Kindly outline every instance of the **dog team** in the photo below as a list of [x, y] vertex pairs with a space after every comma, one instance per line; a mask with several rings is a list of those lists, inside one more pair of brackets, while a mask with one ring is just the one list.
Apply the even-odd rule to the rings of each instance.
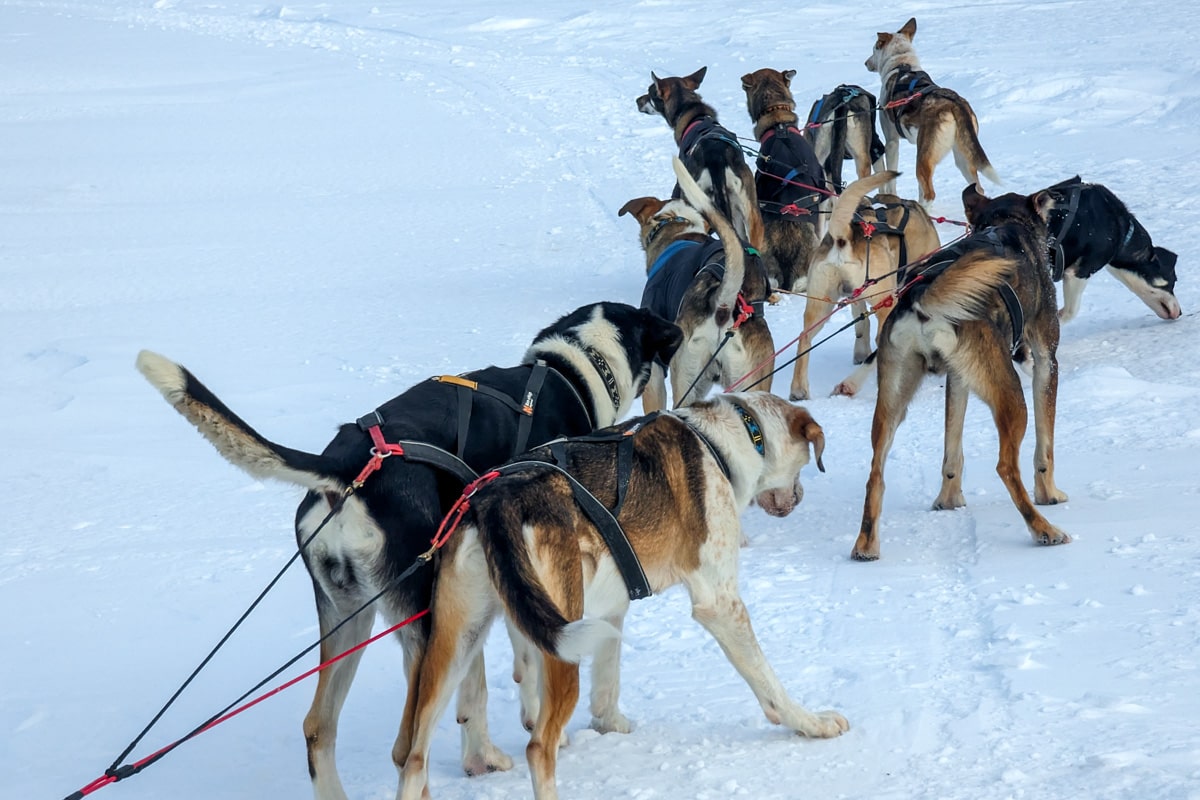
[[[757, 149], [745, 148], [697, 93], [707, 71], [654, 80], [636, 106], [665, 119], [679, 149], [672, 198], [638, 197], [619, 209], [637, 220], [647, 275], [641, 308], [609, 301], [583, 306], [540, 331], [516, 366], [429, 378], [340, 430], [320, 455], [275, 444], [246, 424], [186, 369], [147, 350], [138, 355], [138, 370], [230, 461], [256, 477], [283, 480], [308, 489], [296, 513], [296, 536], [316, 594], [323, 664], [369, 638], [375, 613], [354, 614], [366, 604], [394, 623], [430, 607], [431, 614], [401, 629], [408, 695], [392, 756], [401, 776], [400, 799], [428, 798], [428, 752], [435, 725], [456, 689], [464, 771], [471, 775], [513, 767], [488, 736], [483, 642], [494, 619], [503, 616], [511, 639], [535, 798], [554, 798], [556, 757], [579, 694], [579, 661], [592, 657], [591, 726], [604, 733], [632, 730], [618, 706], [622, 623], [631, 601], [682, 583], [691, 597], [692, 615], [717, 640], [772, 722], [817, 739], [838, 736], [850, 726], [837, 711], [810, 712], [791, 699], [760, 650], [738, 590], [739, 515], [752, 502], [775, 517], [788, 515], [801, 500], [800, 470], [812, 460], [823, 471], [824, 432], [806, 410], [770, 393], [776, 350], [763, 310], [775, 290], [808, 294], [790, 390], [792, 401], [810, 397], [806, 356], [815, 335], [842, 304], [855, 309], [854, 371], [834, 391], [853, 396], [874, 369], [880, 386], [870, 432], [873, 452], [854, 560], [877, 560], [885, 460], [908, 404], [927, 372], [946, 376], [945, 452], [936, 510], [962, 507], [963, 425], [969, 392], [990, 406], [999, 436], [998, 472], [1037, 544], [1071, 541], [1035, 508], [1067, 500], [1053, 477], [1059, 323], [1075, 316], [1086, 280], [1104, 265], [1162, 318], [1176, 318], [1174, 253], [1160, 247], [1109, 189], [1074, 178], [1030, 195], [982, 196], [977, 175], [997, 181], [968, 102], [924, 73], [914, 51], [915, 19], [878, 38], [865, 67], [881, 76], [880, 100], [860, 86], [843, 85], [816, 101], [802, 124], [789, 85], [796, 72], [760, 69], [741, 78]], [[322, 671], [303, 727], [316, 799], [346, 800], [334, 759], [339, 714], [362, 655], [359, 649]], [[970, 233], [944, 248], [926, 210], [934, 199], [933, 170], [949, 152], [967, 184], [962, 196]], [[1028, 420], [1016, 361], [1031, 366], [1035, 435], [1033, 498], [1022, 481], [1017, 458]], [[894, 195], [901, 137], [916, 145], [917, 202]], [[435, 557], [428, 546], [453, 509], [462, 517]], [[856, 179], [840, 192], [843, 160], [854, 160]], [[877, 350], [870, 347], [869, 315], [878, 315]], [[623, 422], [641, 395], [646, 416]], [[1063, 283], [1063, 308], [1057, 310], [1054, 282]], [[709, 393], [741, 384], [758, 391]], [[406, 567], [432, 560], [402, 581]]]

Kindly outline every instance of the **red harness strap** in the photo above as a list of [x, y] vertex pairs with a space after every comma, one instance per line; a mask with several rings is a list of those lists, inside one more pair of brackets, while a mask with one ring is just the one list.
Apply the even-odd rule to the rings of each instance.
[[748, 302], [740, 292], [736, 296], [737, 310], [732, 330], [738, 330], [740, 326], [754, 315], [754, 307]]
[[398, 444], [389, 444], [384, 439], [379, 425], [373, 425], [367, 430], [373, 441], [373, 446], [371, 450], [371, 458], [353, 482], [353, 487], [357, 489], [362, 487], [369, 476], [380, 468], [384, 459], [393, 455], [404, 456], [404, 448]]

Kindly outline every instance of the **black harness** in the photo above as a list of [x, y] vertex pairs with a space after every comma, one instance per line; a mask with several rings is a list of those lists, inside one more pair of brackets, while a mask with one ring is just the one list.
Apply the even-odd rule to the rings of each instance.
[[939, 87], [924, 70], [915, 70], [907, 64], [902, 64], [891, 79], [888, 100], [883, 110], [889, 117], [897, 131], [902, 131], [900, 116], [903, 109], [910, 105], [914, 108], [921, 102], [921, 98]]
[[[1067, 264], [1062, 242], [1069, 236], [1078, 210], [1084, 184], [1077, 179], [1051, 187], [1052, 191], [1065, 195], [1067, 202], [1067, 212], [1060, 222], [1056, 222], [1050, 229], [1048, 239], [1048, 254], [1052, 278], [1056, 282], [1061, 281]], [[1126, 244], [1132, 233], [1132, 226], [1126, 238]]]
[[[720, 281], [725, 275], [725, 248], [720, 240], [710, 237], [707, 243], [681, 239], [670, 244], [650, 267], [640, 306], [646, 308], [669, 320], [676, 319], [687, 291], [702, 273], [709, 272]], [[762, 316], [766, 297], [758, 298], [746, 298], [755, 315]], [[759, 259], [748, 257], [746, 261], [746, 269], [764, 269]], [[755, 255], [748, 251], [747, 256]]]
[[763, 213], [779, 218], [812, 223], [822, 196], [819, 190], [825, 186], [825, 173], [810, 143], [794, 125], [782, 123], [765, 131], [760, 141], [759, 154], [756, 161], [756, 187], [760, 208]]
[[705, 139], [717, 138], [734, 147], [740, 148], [736, 135], [719, 124], [716, 119], [705, 114], [692, 122], [685, 129], [680, 141], [679, 152], [680, 159], [685, 161]]
[[[977, 249], [981, 245], [998, 255], [1007, 255], [1009, 249], [1002, 241], [996, 229], [989, 229], [941, 249], [917, 264], [912, 265], [911, 269], [902, 267], [898, 276], [899, 285], [904, 286], [909, 282], [908, 272], [918, 270], [911, 280], [932, 281], [966, 253], [970, 249]], [[1024, 313], [1014, 290], [1007, 282], [1002, 282], [997, 290], [1006, 308], [1012, 327], [1012, 338], [1010, 354], [1016, 354], [1023, 340]]]
[[[589, 426], [594, 425], [590, 409], [573, 385], [558, 371], [537, 360], [530, 366], [530, 374], [519, 401], [503, 391], [460, 376], [443, 375], [428, 379], [458, 387], [458, 425], [455, 454], [438, 446], [414, 440], [400, 440], [390, 444], [399, 448], [393, 452], [408, 461], [432, 466], [454, 477], [465, 485], [476, 480], [480, 475], [463, 460], [469, 436], [473, 406], [477, 395], [484, 395], [505, 405], [518, 415], [518, 431], [512, 454], [514, 456], [526, 450], [539, 395], [547, 374], [553, 374], [569, 388], [589, 421]], [[599, 353], [590, 348], [584, 348], [604, 380], [614, 401], [614, 408], [619, 407], [619, 396], [615, 390], [615, 379], [607, 363]], [[381, 412], [377, 409], [357, 420], [357, 425], [366, 432], [381, 428], [385, 421]]]
[[[652, 596], [652, 590], [635, 552], [618, 520], [625, 502], [633, 470], [633, 437], [662, 413], [656, 412], [602, 431], [578, 437], [556, 439], [546, 444], [548, 460], [525, 460], [507, 463], [495, 471], [497, 475], [506, 475], [538, 468], [550, 468], [565, 478], [571, 488], [573, 499], [604, 540], [624, 581], [631, 601]], [[565, 468], [569, 461], [565, 447], [566, 443], [616, 447], [616, 500], [610, 510]], [[751, 414], [740, 405], [734, 404], [757, 452], [761, 455], [765, 452], [761, 428]], [[728, 463], [714, 443], [697, 428], [685, 419], [680, 418], [705, 446], [727, 479], [731, 477]]]
[[[806, 127], [824, 125], [823, 113], [828, 120], [846, 116], [845, 110], [856, 97], [863, 96], [867, 97], [872, 108], [871, 115], [872, 140], [870, 147], [870, 158], [873, 164], [884, 155], [885, 147], [875, 130], [874, 113], [875, 97], [860, 86], [841, 84], [830, 93], [823, 96], [812, 105]], [[851, 159], [852, 155], [847, 151], [842, 159]]]
[[[899, 264], [902, 270], [908, 262], [908, 256], [905, 232], [911, 213], [910, 207], [903, 203], [893, 203], [873, 202], [871, 208], [873, 219], [869, 220], [860, 216], [860, 222], [864, 227], [864, 235], [868, 238], [876, 233], [882, 233], [899, 237]], [[887, 219], [887, 212], [894, 208], [901, 208], [903, 212], [900, 222], [897, 226], [892, 226]]]

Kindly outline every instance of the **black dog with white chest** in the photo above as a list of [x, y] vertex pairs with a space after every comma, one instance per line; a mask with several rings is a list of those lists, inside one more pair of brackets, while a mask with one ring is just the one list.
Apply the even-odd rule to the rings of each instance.
[[1061, 280], [1063, 288], [1063, 305], [1059, 312], [1060, 321], [1067, 322], [1076, 316], [1087, 280], [1104, 267], [1131, 290], [1162, 319], [1178, 319], [1181, 315], [1181, 307], [1173, 292], [1176, 281], [1176, 252], [1154, 245], [1148, 232], [1115, 194], [1104, 185], [1083, 182], [1078, 175], [1044, 190], [1055, 199], [1055, 207], [1050, 213], [1049, 225], [1052, 239], [1050, 253], [1051, 269], [1055, 281]]

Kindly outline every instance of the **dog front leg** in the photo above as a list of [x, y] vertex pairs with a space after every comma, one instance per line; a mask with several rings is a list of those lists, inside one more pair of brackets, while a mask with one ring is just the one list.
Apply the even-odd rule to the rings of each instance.
[[947, 510], [962, 507], [966, 505], [962, 490], [962, 473], [964, 462], [962, 443], [966, 410], [969, 393], [964, 382], [952, 372], [946, 375], [945, 410], [944, 456], [942, 468], [942, 484], [940, 492], [933, 505], [933, 510]]
[[[590, 700], [590, 709], [592, 714], [591, 727], [601, 733], [630, 733], [633, 728], [632, 723], [619, 711], [620, 671], [620, 655], [621, 637], [606, 638], [594, 655], [592, 667], [592, 686]], [[619, 631], [623, 630], [624, 612], [603, 617]]]
[[692, 617], [714, 636], [729, 660], [754, 692], [768, 720], [774, 724], [781, 724], [810, 738], [834, 738], [849, 729], [849, 723], [840, 713], [831, 710], [812, 713], [792, 700], [767, 661], [752, 628], [747, 610], [735, 590], [736, 581], [718, 590], [710, 603], [692, 605]]
[[[882, 124], [885, 134], [885, 146], [884, 161], [887, 170], [898, 170], [899, 155], [900, 133], [886, 119], [886, 113]], [[893, 179], [884, 184], [880, 191], [891, 194], [896, 194], [896, 181]]]
[[1088, 280], [1078, 277], [1068, 269], [1062, 276], [1063, 307], [1058, 312], [1059, 322], [1064, 323], [1071, 321], [1077, 314], [1080, 308], [1082, 295]]
[[651, 366], [650, 376], [645, 387], [642, 398], [643, 412], [647, 414], [666, 409], [667, 396], [666, 391], [666, 379], [664, 367], [655, 361]]

